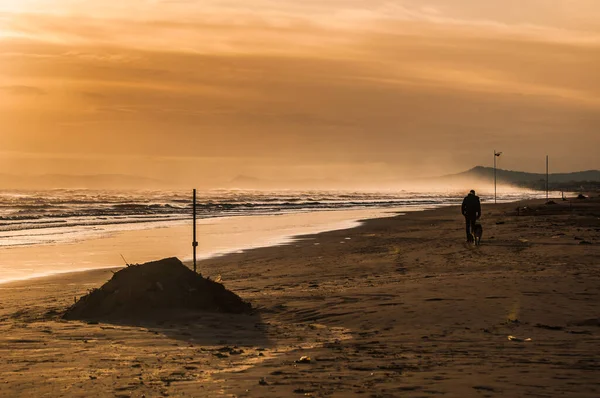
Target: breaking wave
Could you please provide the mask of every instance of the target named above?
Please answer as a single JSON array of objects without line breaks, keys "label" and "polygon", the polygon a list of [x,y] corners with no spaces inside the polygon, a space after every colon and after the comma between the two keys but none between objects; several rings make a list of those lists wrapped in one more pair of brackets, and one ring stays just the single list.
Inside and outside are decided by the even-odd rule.
[{"label": "breaking wave", "polygon": [[[78,229],[89,229],[101,226],[113,226],[134,225],[152,227],[159,223],[189,220],[192,212],[191,191],[138,191],[132,192],[114,191],[66,190],[45,191],[0,191],[0,246],[23,244],[35,244],[36,239],[27,239],[27,235],[40,236],[42,232],[48,242],[53,234],[66,234],[75,235]],[[281,191],[273,192],[238,190],[214,190],[199,193],[197,203],[198,218],[280,214],[291,212],[324,211],[367,208],[430,207],[460,203],[463,195],[458,193],[428,194],[409,192],[379,192]],[[500,198],[506,200],[520,199],[529,196],[521,194]]]}]

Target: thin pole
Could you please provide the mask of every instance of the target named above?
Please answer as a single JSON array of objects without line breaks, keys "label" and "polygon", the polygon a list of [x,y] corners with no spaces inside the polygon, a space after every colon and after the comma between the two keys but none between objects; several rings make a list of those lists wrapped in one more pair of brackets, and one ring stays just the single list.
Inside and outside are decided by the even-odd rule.
[{"label": "thin pole", "polygon": [[494,200],[495,204],[497,200],[496,197],[496,153],[494,149],[494,151],[494,186]]},{"label": "thin pole", "polygon": [[198,244],[196,236],[196,228],[197,230],[196,221],[196,198],[197,194],[196,193],[196,189],[194,189],[193,192],[193,240],[192,244],[193,248],[193,261],[194,273],[198,272],[197,271],[197,257],[196,250],[198,246]]},{"label": "thin pole", "polygon": [[549,198],[549,192],[548,194],[549,188],[549,158],[547,154],[546,159],[546,198],[547,202]]}]

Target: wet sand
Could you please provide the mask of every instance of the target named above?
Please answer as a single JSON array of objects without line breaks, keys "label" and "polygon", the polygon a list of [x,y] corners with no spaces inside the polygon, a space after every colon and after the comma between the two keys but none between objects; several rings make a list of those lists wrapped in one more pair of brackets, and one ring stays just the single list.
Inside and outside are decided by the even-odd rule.
[{"label": "wet sand", "polygon": [[[53,244],[43,244],[31,246],[0,246],[0,263],[3,271],[0,275],[0,283],[21,279],[30,279],[32,275],[40,277],[72,271],[80,271],[126,265],[121,256],[129,263],[142,263],[166,257],[179,257],[182,261],[191,260],[192,221],[186,222],[157,223],[121,225],[114,228],[134,228],[108,232],[104,230],[95,231],[95,227],[85,227],[80,237],[73,241],[58,241]],[[199,242],[198,258],[208,258],[251,248],[270,246],[289,242],[298,233],[306,234],[338,229],[350,228],[359,224],[357,220],[368,218],[375,218],[388,216],[392,210],[372,208],[334,211],[323,211],[300,213],[286,213],[274,215],[261,215],[209,218],[201,219],[197,221]],[[48,237],[58,232],[48,229]]]},{"label": "wet sand", "polygon": [[466,246],[462,218],[456,206],[367,222],[361,227],[303,237],[292,244],[252,250],[200,262],[199,267],[204,276],[221,277],[224,284],[257,307],[254,315],[176,313],[159,315],[154,322],[125,321],[118,325],[62,321],[58,315],[77,297],[111,277],[110,269],[0,285],[0,396],[204,396],[275,397],[298,396],[331,397],[556,397],[598,397],[600,388],[600,200],[589,200],[546,206],[540,200],[518,204],[484,205],[484,238],[481,247]]}]

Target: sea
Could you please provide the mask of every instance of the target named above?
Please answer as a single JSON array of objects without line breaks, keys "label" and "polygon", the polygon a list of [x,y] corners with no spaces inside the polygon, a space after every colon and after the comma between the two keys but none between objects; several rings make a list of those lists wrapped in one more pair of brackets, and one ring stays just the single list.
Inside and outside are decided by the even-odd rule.
[{"label": "sea", "polygon": [[[130,191],[58,189],[39,191],[0,191],[0,282],[4,282],[59,273],[123,265],[125,255],[133,256],[136,262],[174,255],[186,260],[191,258],[190,238],[189,234],[193,208],[191,191]],[[388,216],[409,211],[418,211],[436,207],[461,204],[464,192],[442,192],[430,193],[402,191],[365,192],[359,191],[263,191],[232,189],[198,191],[197,204],[199,259],[252,248],[291,242],[294,236],[356,226],[364,219]],[[511,191],[498,195],[498,202],[545,197],[545,193],[526,191]],[[482,201],[493,201],[493,195],[482,195]]]}]

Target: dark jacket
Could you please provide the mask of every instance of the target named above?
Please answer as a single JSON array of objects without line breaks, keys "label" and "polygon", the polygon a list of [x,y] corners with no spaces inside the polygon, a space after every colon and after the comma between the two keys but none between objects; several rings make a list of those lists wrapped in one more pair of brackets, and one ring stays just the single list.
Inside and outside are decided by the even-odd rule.
[{"label": "dark jacket", "polygon": [[475,217],[479,218],[481,215],[481,206],[479,197],[473,194],[469,193],[469,195],[464,198],[461,209],[462,209],[462,214],[467,217]]}]

